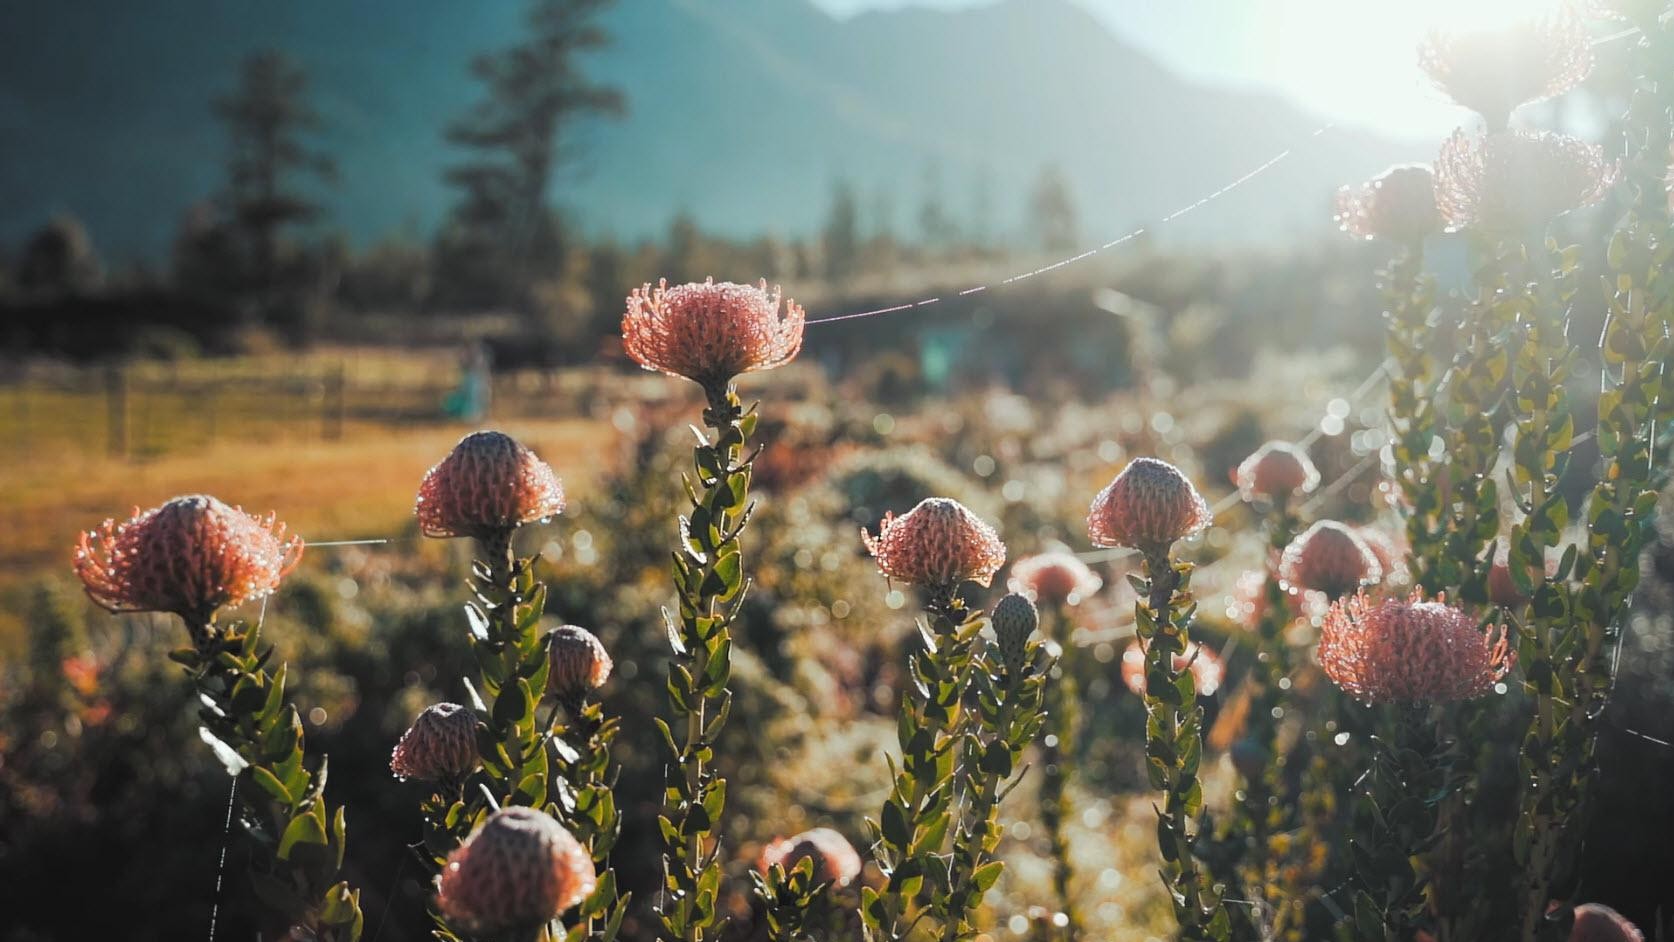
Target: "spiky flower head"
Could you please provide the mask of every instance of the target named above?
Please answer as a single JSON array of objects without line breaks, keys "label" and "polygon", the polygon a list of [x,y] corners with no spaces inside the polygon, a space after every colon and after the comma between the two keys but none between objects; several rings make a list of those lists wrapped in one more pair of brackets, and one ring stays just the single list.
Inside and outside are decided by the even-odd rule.
[{"label": "spiky flower head", "polygon": [[1137,458],[1124,468],[1094,499],[1088,517],[1089,536],[1094,545],[1106,547],[1125,546],[1149,552],[1163,550],[1171,543],[1207,528],[1213,522],[1208,506],[1191,482],[1172,464],[1153,458]]},{"label": "spiky flower head", "polygon": [[813,881],[818,884],[829,884],[836,888],[846,887],[858,877],[862,868],[862,861],[851,843],[838,832],[830,828],[817,827],[788,838],[782,838],[769,842],[763,849],[758,862],[758,869],[764,874],[777,864],[788,872],[805,858],[813,860]]},{"label": "spiky flower head", "polygon": [[542,927],[592,893],[597,879],[590,855],[571,833],[552,817],[528,807],[510,807],[492,814],[465,843],[451,853],[438,879],[438,907],[451,927],[480,936]]},{"label": "spiky flower head", "polygon": [[466,707],[452,703],[437,703],[423,710],[402,737],[393,752],[390,764],[391,771],[400,779],[433,782],[457,781],[472,772],[480,764],[476,736],[476,718]]},{"label": "spiky flower head", "polygon": [[1549,14],[1526,18],[1510,26],[1491,30],[1456,31],[1432,30],[1419,47],[1420,65],[1435,84],[1458,104],[1481,113],[1491,130],[1505,129],[1511,112],[1521,105],[1560,95],[1583,81],[1594,66],[1590,38],[1582,19],[1567,7]]},{"label": "spiky flower head", "polygon": [[1273,501],[1311,492],[1319,485],[1320,475],[1306,451],[1290,443],[1270,440],[1241,462],[1235,473],[1235,480],[1244,500],[1250,501],[1258,498]]},{"label": "spiky flower head", "polygon": [[1288,590],[1295,592],[1307,590],[1322,592],[1334,598],[1354,591],[1363,585],[1377,584],[1382,578],[1382,569],[1374,553],[1356,531],[1338,522],[1323,520],[1315,523],[1286,546],[1280,562],[1279,575]]},{"label": "spiky flower head", "polygon": [[561,482],[551,468],[523,444],[499,431],[479,431],[463,437],[450,454],[426,473],[420,486],[414,509],[424,535],[439,538],[470,537],[486,541],[523,525],[549,518],[564,511],[565,500]]},{"label": "spiky flower head", "polygon": [[1102,579],[1074,554],[1066,551],[1054,550],[1019,559],[1011,568],[1008,586],[1013,592],[1018,592],[1043,605],[1077,605],[1095,595],[1103,585]]},{"label": "spiky flower head", "polygon": [[1575,907],[1573,924],[1568,942],[1644,942],[1644,936],[1639,928],[1609,906],[1597,903],[1590,903]]},{"label": "spiky flower head", "polygon": [[550,637],[550,662],[548,690],[562,702],[577,704],[607,681],[613,668],[613,661],[604,646],[593,633],[579,626],[563,625],[553,631]]},{"label": "spiky flower head", "polygon": [[206,624],[217,609],[268,596],[298,562],[303,550],[303,540],[285,535],[285,527],[271,515],[259,518],[204,494],[178,497],[143,513],[137,508],[126,523],[108,519],[98,529],[81,534],[74,556],[74,568],[90,598],[111,612],[155,611],[178,614],[190,624]]},{"label": "spiky flower head", "polygon": [[1574,138],[1550,132],[1504,131],[1474,138],[1459,129],[1445,142],[1436,164],[1436,199],[1449,229],[1477,228],[1495,232],[1515,232],[1546,223],[1558,215],[1600,202],[1615,184],[1619,167],[1606,163],[1601,147]]},{"label": "spiky flower head", "polygon": [[[1183,653],[1175,654],[1172,660],[1173,671],[1180,671],[1190,669],[1198,696],[1211,696],[1218,690],[1225,676],[1224,664],[1214,652],[1194,641],[1187,641]],[[1134,694],[1142,696],[1146,694],[1146,649],[1137,638],[1124,651],[1121,659],[1120,672],[1125,686]]]},{"label": "spiky flower head", "polygon": [[1433,171],[1428,165],[1411,164],[1391,167],[1378,176],[1361,184],[1341,187],[1336,194],[1334,218],[1341,230],[1363,240],[1378,240],[1411,244],[1442,230],[1442,219],[1437,206]]},{"label": "spiky flower head", "polygon": [[804,310],[793,301],[784,299],[778,286],[769,291],[765,279],[754,286],[727,282],[717,283],[712,279],[670,287],[664,279],[654,288],[648,283],[629,294],[621,331],[626,352],[645,369],[688,378],[710,389],[722,388],[738,374],[775,368],[791,361],[801,349],[805,320]]},{"label": "spiky flower head", "polygon": [[1363,592],[1338,600],[1327,613],[1321,630],[1318,657],[1326,675],[1349,695],[1366,703],[1445,703],[1474,698],[1489,692],[1515,664],[1516,655],[1510,648],[1502,625],[1480,630],[1476,618],[1446,604],[1445,594],[1430,602],[1417,590],[1405,598],[1372,598]]},{"label": "spiky flower head", "polygon": [[927,498],[899,518],[888,512],[880,523],[876,538],[863,529],[861,534],[864,544],[877,561],[880,571],[891,579],[938,591],[949,591],[966,580],[987,586],[1004,562],[1007,550],[994,529],[957,501],[946,498]]},{"label": "spiky flower head", "polygon": [[1003,663],[1008,670],[1014,671],[1020,668],[1026,659],[1028,641],[1038,627],[1038,614],[1033,604],[1025,596],[1010,592],[998,602],[992,612],[992,624]]}]

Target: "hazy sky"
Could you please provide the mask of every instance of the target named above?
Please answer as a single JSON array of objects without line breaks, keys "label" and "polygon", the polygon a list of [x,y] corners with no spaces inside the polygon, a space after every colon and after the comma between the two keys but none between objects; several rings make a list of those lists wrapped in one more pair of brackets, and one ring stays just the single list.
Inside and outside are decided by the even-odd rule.
[{"label": "hazy sky", "polygon": [[[1333,120],[1359,124],[1401,136],[1432,138],[1442,136],[1470,116],[1439,97],[1415,66],[1414,50],[1431,24],[1453,22],[1480,25],[1538,5],[1542,0],[1166,0],[1072,0],[1100,16],[1119,34],[1181,73],[1206,80],[1270,88]],[[836,15],[850,15],[872,9],[907,6],[964,7],[988,4],[996,0],[815,0]]]}]

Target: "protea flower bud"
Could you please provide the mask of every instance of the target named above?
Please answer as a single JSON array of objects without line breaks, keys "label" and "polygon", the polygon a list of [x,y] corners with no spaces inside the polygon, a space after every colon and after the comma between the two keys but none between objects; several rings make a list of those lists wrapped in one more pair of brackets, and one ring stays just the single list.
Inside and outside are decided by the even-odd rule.
[{"label": "protea flower bud", "polygon": [[1235,480],[1244,500],[1251,501],[1257,498],[1274,501],[1312,492],[1319,484],[1320,474],[1305,450],[1286,442],[1270,440],[1241,462],[1235,473]]},{"label": "protea flower bud", "polygon": [[1326,675],[1349,695],[1366,703],[1445,703],[1478,697],[1490,691],[1515,663],[1516,655],[1510,648],[1502,625],[1483,632],[1473,617],[1446,604],[1445,595],[1429,602],[1416,590],[1406,598],[1374,599],[1362,593],[1339,600],[1327,612],[1321,632],[1318,657]]},{"label": "protea flower bud", "polygon": [[784,312],[780,312],[782,294],[776,286],[770,293],[764,280],[753,286],[709,280],[669,287],[665,279],[654,288],[648,283],[630,293],[621,329],[626,352],[645,369],[688,378],[711,390],[723,389],[737,374],[779,367],[796,357],[802,345],[805,317],[803,309],[793,301],[784,301]]},{"label": "protea flower bud", "polygon": [[1568,942],[1644,942],[1644,935],[1636,926],[1610,907],[1597,903],[1588,903],[1575,908],[1573,925]]},{"label": "protea flower bud", "polygon": [[[1172,662],[1174,671],[1189,669],[1192,675],[1198,696],[1211,696],[1218,690],[1224,678],[1225,668],[1219,657],[1212,651],[1193,641],[1187,641],[1183,653],[1174,655]],[[1144,696],[1146,692],[1146,651],[1139,640],[1135,640],[1123,652],[1120,668],[1122,680],[1127,688],[1136,695]]]},{"label": "protea flower bud", "polygon": [[1027,656],[1027,642],[1038,627],[1038,615],[1034,605],[1025,597],[1019,594],[1011,593],[1003,597],[995,606],[992,613],[992,624],[1003,663],[1008,670],[1016,672],[1024,663]]},{"label": "protea flower bud", "polygon": [[91,599],[111,612],[151,611],[178,614],[191,625],[206,625],[218,608],[266,597],[302,557],[303,540],[285,535],[285,527],[271,515],[260,519],[207,495],[180,496],[143,513],[136,508],[133,517],[122,524],[108,518],[98,530],[82,533],[74,557],[74,568]]},{"label": "protea flower bud", "polygon": [[1382,569],[1374,553],[1354,530],[1335,521],[1321,520],[1293,539],[1284,550],[1279,567],[1280,579],[1290,591],[1313,590],[1334,598],[1354,591],[1363,585],[1375,584],[1382,579]]},{"label": "protea flower bud", "polygon": [[532,808],[510,807],[492,814],[463,845],[451,853],[438,879],[438,908],[452,927],[481,936],[540,927],[572,907],[593,891],[597,877],[588,851],[558,821]]},{"label": "protea flower bud", "polygon": [[1548,132],[1504,131],[1473,139],[1462,131],[1456,131],[1444,145],[1436,164],[1436,200],[1449,229],[1479,228],[1499,232],[1515,232],[1545,223],[1562,213],[1599,203],[1616,183],[1618,166],[1606,163],[1600,147],[1570,137]]},{"label": "protea flower bud", "polygon": [[550,637],[550,663],[548,690],[564,704],[579,704],[591,693],[603,685],[609,677],[613,668],[613,661],[599,639],[587,629],[572,625],[564,625],[553,631]]},{"label": "protea flower bud", "polygon": [[426,473],[420,486],[414,510],[424,535],[437,538],[470,537],[485,541],[504,537],[517,527],[561,514],[566,504],[560,481],[549,465],[516,440],[498,431],[479,431],[463,437],[450,454]]},{"label": "protea flower bud", "polygon": [[1088,530],[1093,545],[1106,547],[1123,546],[1149,552],[1166,550],[1169,544],[1207,528],[1213,521],[1208,507],[1194,486],[1175,466],[1155,458],[1138,458],[1131,462],[1095,498],[1089,511]]},{"label": "protea flower bud", "polygon": [[966,580],[986,586],[1004,562],[1007,551],[994,529],[957,501],[945,498],[927,498],[899,518],[888,512],[880,523],[876,538],[862,529],[862,540],[886,577],[940,592],[950,591]]},{"label": "protea flower bud", "polygon": [[1419,48],[1420,65],[1436,85],[1457,103],[1481,113],[1491,130],[1505,129],[1511,112],[1521,105],[1553,97],[1569,90],[1585,79],[1593,67],[1590,37],[1582,20],[1567,8],[1547,15],[1529,18],[1508,28],[1465,32],[1431,31]]},{"label": "protea flower bud", "polygon": [[1415,243],[1442,230],[1442,219],[1437,206],[1433,171],[1426,165],[1404,165],[1392,167],[1371,180],[1361,184],[1341,187],[1336,196],[1334,219],[1342,230],[1360,239]]},{"label": "protea flower bud", "polygon": [[437,703],[423,710],[399,741],[393,752],[390,764],[391,771],[399,778],[428,782],[447,782],[458,781],[471,773],[479,764],[476,736],[476,718],[467,708],[455,703]]},{"label": "protea flower bud", "polygon": [[776,864],[788,872],[805,858],[813,860],[813,879],[816,884],[829,884],[836,888],[846,887],[858,877],[862,868],[862,861],[853,846],[838,832],[830,828],[818,827],[793,836],[772,841],[765,846],[758,862],[758,869],[765,874]]},{"label": "protea flower bud", "polygon": [[1043,605],[1077,605],[1095,595],[1103,585],[1102,579],[1074,554],[1066,551],[1051,551],[1020,559],[1012,566],[1007,586],[1014,592],[1018,592]]}]

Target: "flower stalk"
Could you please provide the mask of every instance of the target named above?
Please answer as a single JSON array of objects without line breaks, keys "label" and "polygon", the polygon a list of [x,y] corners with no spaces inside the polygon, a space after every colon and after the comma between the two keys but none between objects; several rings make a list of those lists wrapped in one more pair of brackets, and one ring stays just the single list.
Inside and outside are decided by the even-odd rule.
[{"label": "flower stalk", "polygon": [[747,450],[758,419],[754,409],[746,412],[731,385],[705,384],[709,404],[702,416],[707,433],[694,450],[694,476],[687,480],[690,513],[680,521],[681,539],[673,560],[675,586],[679,599],[677,614],[663,613],[672,650],[668,683],[670,720],[657,719],[668,771],[659,828],[665,848],[665,895],[659,911],[666,933],[684,942],[695,942],[712,937],[719,924],[717,905],[722,875],[716,831],[725,803],[726,783],[713,768],[714,746],[730,709],[731,624],[744,600],[746,585],[738,539],[749,517],[748,488],[753,455]]},{"label": "flower stalk", "polygon": [[250,834],[265,851],[249,875],[255,895],[280,920],[273,927],[279,935],[301,928],[324,942],[355,942],[363,929],[358,890],[339,878],[346,846],[346,823],[343,807],[332,808],[326,800],[327,764],[323,758],[317,772],[306,769],[303,727],[295,706],[285,701],[286,666],[271,674],[266,667],[274,651],[261,645],[259,627],[222,626],[206,621],[187,625],[195,641],[193,647],[173,652],[170,657],[184,666],[202,698],[203,736],[234,776],[246,774],[252,787],[240,789],[240,797],[254,820],[246,819]]},{"label": "flower stalk", "polygon": [[1144,599],[1135,606],[1136,630],[1146,654],[1146,754],[1150,785],[1164,794],[1158,813],[1157,836],[1163,859],[1162,876],[1168,887],[1183,940],[1224,942],[1231,937],[1231,919],[1223,901],[1199,866],[1193,849],[1197,836],[1192,823],[1202,812],[1203,798],[1199,770],[1203,749],[1202,708],[1196,704],[1196,686],[1190,667],[1177,667],[1175,658],[1185,656],[1189,625],[1196,605],[1189,592],[1190,564],[1174,562],[1166,545],[1152,545],[1143,551],[1145,574],[1139,585]]}]

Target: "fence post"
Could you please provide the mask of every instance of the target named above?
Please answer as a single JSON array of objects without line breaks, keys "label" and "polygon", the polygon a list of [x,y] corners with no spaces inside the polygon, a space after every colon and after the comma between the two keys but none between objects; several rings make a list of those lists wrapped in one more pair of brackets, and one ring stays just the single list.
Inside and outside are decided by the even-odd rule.
[{"label": "fence post", "polygon": [[127,381],[122,367],[115,363],[107,365],[105,372],[105,386],[107,405],[107,446],[109,454],[114,457],[124,457],[128,449],[128,432]]}]

